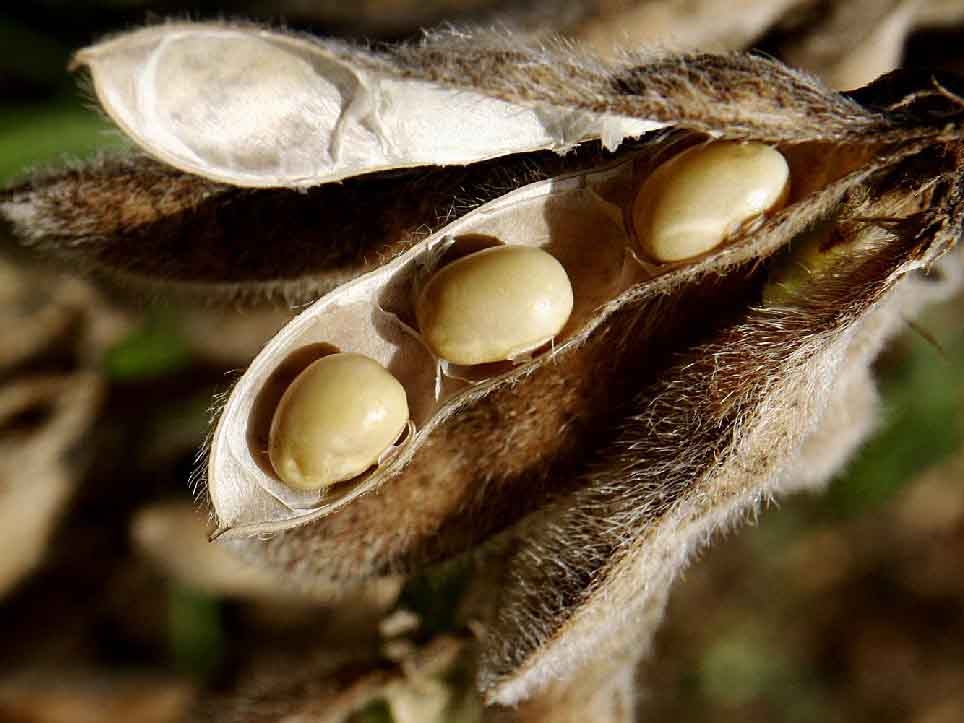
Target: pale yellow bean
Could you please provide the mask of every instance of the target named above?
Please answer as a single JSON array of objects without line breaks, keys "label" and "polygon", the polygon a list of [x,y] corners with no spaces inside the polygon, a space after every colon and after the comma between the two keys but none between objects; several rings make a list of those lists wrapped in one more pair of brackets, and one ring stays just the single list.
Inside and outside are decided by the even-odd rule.
[{"label": "pale yellow bean", "polygon": [[656,169],[643,184],[634,202],[633,215],[634,230],[642,251],[647,257],[660,262],[680,261],[695,257],[714,249],[754,217],[777,209],[785,203],[789,187],[789,166],[780,151],[761,143],[724,141],[697,146],[688,149]]},{"label": "pale yellow bean", "polygon": [[572,287],[565,269],[552,255],[538,248],[523,246],[501,246],[480,251],[461,258],[444,267],[431,278],[419,295],[416,311],[419,327],[427,344],[439,357],[455,364],[472,365],[513,359],[546,343],[558,334],[570,316],[573,306]]},{"label": "pale yellow bean", "polygon": [[301,490],[315,490],[358,476],[376,463],[378,459],[400,436],[407,426],[409,414],[405,389],[386,369],[373,359],[357,353],[337,353],[318,359],[301,372],[284,393],[273,418],[269,439],[269,458],[276,473],[288,486]]}]

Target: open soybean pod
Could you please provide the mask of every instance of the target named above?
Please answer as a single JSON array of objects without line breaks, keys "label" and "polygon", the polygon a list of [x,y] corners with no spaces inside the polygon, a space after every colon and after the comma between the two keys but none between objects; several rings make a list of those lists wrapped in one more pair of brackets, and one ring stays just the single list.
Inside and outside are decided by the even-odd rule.
[{"label": "open soybean pod", "polygon": [[[524,46],[516,39],[461,34],[378,52],[319,44],[332,62],[390,80],[389,87],[453,92],[510,104],[561,132],[532,144],[529,153],[471,164],[468,168],[538,168],[506,184],[460,204],[465,188],[432,196],[460,210],[448,218],[424,214],[427,236],[404,232],[417,218],[385,227],[390,245],[363,219],[359,238],[346,214],[331,206],[335,233],[357,256],[376,255],[377,263],[329,269],[340,285],[305,310],[265,347],[228,397],[212,440],[207,488],[221,537],[247,557],[304,581],[371,577],[415,570],[491,541],[506,566],[483,631],[480,680],[491,702],[518,703],[573,679],[589,659],[608,658],[612,667],[642,651],[678,569],[714,531],[801,478],[815,485],[835,470],[805,465],[817,456],[842,462],[871,425],[861,418],[843,434],[825,434],[854,403],[867,415],[874,410],[867,365],[902,313],[945,290],[955,278],[950,264],[938,282],[935,266],[961,236],[961,108],[943,82],[898,75],[847,98],[771,60],[749,56],[634,57],[609,65],[569,49]],[[415,305],[425,284],[456,259],[496,245],[537,247],[560,263],[572,286],[572,310],[565,324],[546,345],[504,362],[466,367],[440,361],[422,337]],[[318,491],[291,489],[275,474],[267,454],[272,415],[290,382],[315,360],[336,351],[361,354],[381,364],[404,388],[412,426],[363,473]],[[668,261],[646,255],[632,211],[649,177],[686,150],[723,141],[766,145],[785,159],[788,183],[752,216],[725,220],[718,243]],[[428,153],[346,167],[325,160],[328,177],[294,160],[290,185],[320,183],[349,174],[358,216],[384,218],[385,184],[419,199],[410,175],[372,173],[381,168],[433,164],[417,173],[424,179],[446,178],[446,163],[470,163],[474,157]],[[160,26],[116,41],[81,56],[103,85],[114,51],[124,60],[118,88],[137,88],[168,30],[175,49],[192,26]],[[824,225],[833,229],[835,251],[803,278],[781,273],[805,235]],[[243,185],[260,172],[264,184],[278,183],[292,134],[263,163],[246,155],[236,180],[178,160],[184,170]],[[652,131],[608,154],[592,146],[554,163],[541,150],[606,136],[602,126]],[[8,207],[40,217],[53,205],[42,181],[8,201]],[[225,35],[282,49],[302,45],[250,28],[231,28]],[[174,124],[197,156],[207,140]],[[789,295],[773,295],[767,287],[791,279],[799,286]],[[139,103],[136,91],[109,99],[102,88],[99,97],[128,106]],[[337,187],[321,185],[298,203],[314,203]],[[144,133],[130,132],[146,150],[166,160]],[[571,134],[563,120],[573,118],[592,131]],[[230,152],[202,155],[223,170]],[[338,105],[328,127],[343,121]],[[275,77],[258,71],[258,84]]]},{"label": "open soybean pod", "polygon": [[[508,569],[483,642],[482,682],[492,702],[518,703],[557,683],[592,657],[620,660],[643,649],[678,569],[713,531],[803,477],[823,483],[836,467],[802,467],[807,459],[844,460],[871,427],[863,417],[845,434],[823,436],[820,429],[855,411],[874,412],[866,369],[875,351],[908,309],[945,286],[915,278],[959,238],[959,147],[952,134],[939,141],[927,116],[903,143],[880,131],[863,138],[839,130],[842,142],[812,131],[790,139],[779,129],[759,135],[786,157],[791,184],[785,205],[755,218],[697,258],[662,264],[638,254],[630,209],[646,178],[671,157],[709,139],[682,123],[601,167],[527,185],[470,212],[374,272],[341,287],[307,310],[255,362],[226,405],[212,449],[209,490],[224,531],[251,555],[296,575],[344,578],[409,571],[463,552],[511,526]],[[383,360],[409,392],[414,432],[366,476],[315,498],[294,497],[253,457],[268,417],[257,401],[300,351],[324,342]],[[484,239],[547,249],[565,268],[573,285],[573,315],[552,346],[519,365],[471,370],[441,366],[420,337],[413,308],[420,282],[451,253]],[[847,254],[829,254],[828,268],[813,274],[794,305],[771,307],[763,304],[771,273],[793,261],[795,242],[821,222],[833,225]],[[754,137],[721,121],[716,137]]]}]

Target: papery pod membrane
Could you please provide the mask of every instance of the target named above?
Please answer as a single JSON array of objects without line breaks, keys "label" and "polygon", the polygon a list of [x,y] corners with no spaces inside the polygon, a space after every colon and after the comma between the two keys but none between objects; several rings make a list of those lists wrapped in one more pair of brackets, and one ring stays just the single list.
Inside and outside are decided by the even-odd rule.
[{"label": "papery pod membrane", "polygon": [[629,54],[608,62],[556,41],[536,45],[514,35],[462,32],[429,36],[421,43],[372,50],[333,41],[319,41],[249,26],[169,23],[126,34],[79,52],[75,63],[89,67],[97,95],[110,116],[148,153],[184,171],[236,186],[312,186],[381,170],[469,163],[544,148],[563,152],[586,140],[600,139],[607,149],[661,127],[682,125],[695,131],[775,142],[811,137],[840,140],[895,132],[894,123],[824,89],[812,79],[764,58],[744,56]]},{"label": "papery pod membrane", "polygon": [[580,489],[542,509],[514,532],[517,545],[484,640],[481,683],[491,701],[512,705],[551,684],[572,678],[586,659],[615,657],[647,646],[670,585],[689,557],[718,531],[781,490],[785,480],[792,482],[804,446],[820,433],[819,423],[878,351],[881,344],[928,295],[928,283],[908,276],[929,267],[961,237],[962,189],[956,168],[962,158],[960,145],[915,158],[876,177],[844,203],[836,222],[850,253],[816,274],[794,303],[772,307],[751,306],[703,343],[679,353],[674,364],[635,399],[636,414],[626,420],[618,438],[600,450]]},{"label": "papery pod membrane", "polygon": [[309,187],[379,170],[421,166],[465,164],[514,153],[543,149],[565,150],[582,141],[601,138],[612,149],[626,137],[635,137],[662,125],[642,118],[613,118],[558,106],[524,107],[474,91],[467,83],[457,91],[415,78],[401,78],[391,57],[331,40],[321,40],[249,26],[218,24],[164,24],[125,34],[78,52],[74,64],[89,68],[100,104],[125,133],[151,155],[177,168],[217,181],[245,187]]}]

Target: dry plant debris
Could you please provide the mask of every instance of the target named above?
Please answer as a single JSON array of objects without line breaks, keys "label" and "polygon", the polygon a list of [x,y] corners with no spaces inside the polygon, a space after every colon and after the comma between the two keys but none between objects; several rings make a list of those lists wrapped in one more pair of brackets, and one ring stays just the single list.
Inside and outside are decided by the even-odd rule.
[{"label": "dry plant debris", "polygon": [[68,675],[61,671],[37,670],[0,682],[0,714],[4,719],[21,723],[102,723],[106,721],[136,720],[143,723],[179,723],[191,704],[195,693],[190,686],[176,679],[146,675],[106,676],[86,671],[72,671]]},{"label": "dry plant debris", "polygon": [[0,557],[0,598],[11,590],[43,560],[51,534],[67,504],[86,462],[74,453],[94,421],[102,394],[103,382],[92,363],[97,348],[122,328],[122,321],[101,314],[102,303],[90,285],[75,279],[58,279],[41,271],[21,269],[5,258],[0,258],[0,324],[4,329],[4,342],[0,357],[0,533],[3,553]]}]

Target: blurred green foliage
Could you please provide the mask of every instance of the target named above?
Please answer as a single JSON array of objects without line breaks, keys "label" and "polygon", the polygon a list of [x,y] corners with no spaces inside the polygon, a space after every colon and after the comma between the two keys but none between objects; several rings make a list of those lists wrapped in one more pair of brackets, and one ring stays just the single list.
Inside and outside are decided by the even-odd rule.
[{"label": "blurred green foliage", "polygon": [[409,580],[401,593],[400,606],[416,613],[421,620],[420,633],[427,637],[452,630],[456,624],[458,604],[466,590],[471,579],[472,562],[467,558],[459,558],[430,570]]},{"label": "blurred green foliage", "polygon": [[176,317],[158,311],[147,315],[142,325],[106,352],[102,362],[102,368],[109,378],[118,381],[130,381],[170,374],[185,368],[191,361],[190,352],[186,342],[179,332]]},{"label": "blurred green foliage", "polygon": [[169,589],[168,628],[170,653],[176,670],[201,681],[216,671],[224,656],[225,642],[221,619],[221,611],[219,601],[198,591],[180,585],[172,585]]},{"label": "blurred green foliage", "polygon": [[392,723],[393,719],[390,708],[385,701],[379,700],[370,704],[357,714],[354,717],[358,723]]},{"label": "blurred green foliage", "polygon": [[56,19],[47,18],[47,25],[13,18],[10,9],[0,10],[0,46],[5,50],[0,56],[0,185],[8,183],[31,169],[66,159],[86,157],[98,149],[117,147],[122,144],[121,138],[99,114],[88,108],[75,78],[66,72],[70,54],[83,40],[57,37],[64,29]]},{"label": "blurred green foliage", "polygon": [[13,109],[6,107],[0,115],[0,184],[11,182],[29,170],[65,160],[90,156],[97,150],[122,147],[125,143],[100,115],[83,106],[78,96],[58,96],[43,104],[26,104]]},{"label": "blurred green foliage", "polygon": [[886,369],[882,379],[882,394],[884,401],[884,421],[874,438],[864,447],[839,481],[830,488],[824,503],[838,514],[851,515],[888,500],[908,481],[932,464],[937,463],[964,445],[964,336],[959,330],[946,329],[938,336],[950,338],[950,343],[941,348],[910,330],[907,338],[909,351],[899,363]]}]

